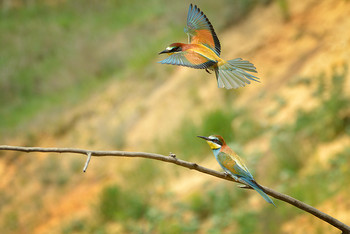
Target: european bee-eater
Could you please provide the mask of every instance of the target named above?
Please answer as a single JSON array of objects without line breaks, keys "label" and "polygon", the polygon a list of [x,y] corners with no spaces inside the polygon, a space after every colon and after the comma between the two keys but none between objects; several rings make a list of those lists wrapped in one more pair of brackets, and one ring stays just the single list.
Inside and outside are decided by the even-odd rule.
[{"label": "european bee-eater", "polygon": [[232,60],[226,61],[220,57],[221,45],[212,25],[206,16],[198,7],[191,4],[189,8],[187,19],[187,25],[184,30],[188,35],[188,44],[182,43],[173,43],[158,54],[166,53],[170,56],[158,63],[185,66],[197,69],[205,69],[210,74],[209,70],[215,71],[216,76],[219,88],[224,88],[228,89],[242,87],[250,83],[250,80],[259,82],[259,78],[248,73],[249,72],[257,73],[256,69],[253,64],[248,61],[237,58]]},{"label": "european bee-eater", "polygon": [[275,205],[273,202],[263,190],[260,185],[256,182],[246,166],[243,162],[241,158],[229,147],[221,136],[217,135],[212,135],[208,137],[201,136],[197,136],[206,140],[213,152],[216,159],[225,172],[231,176],[236,180],[247,185],[255,190],[269,203]]}]

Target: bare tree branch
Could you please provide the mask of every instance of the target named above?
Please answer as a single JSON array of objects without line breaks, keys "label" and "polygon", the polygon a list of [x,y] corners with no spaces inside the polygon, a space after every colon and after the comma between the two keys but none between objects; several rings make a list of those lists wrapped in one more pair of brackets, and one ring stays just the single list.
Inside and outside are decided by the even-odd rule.
[{"label": "bare tree branch", "polygon": [[[87,155],[88,156],[83,171],[85,172],[92,156],[99,157],[106,156],[129,157],[139,157],[157,160],[175,164],[186,168],[194,170],[217,177],[223,179],[235,182],[240,183],[224,173],[219,172],[201,166],[195,163],[189,162],[176,158],[176,154],[171,154],[168,156],[158,154],[141,152],[112,151],[96,151],[72,148],[52,148],[30,147],[9,146],[0,146],[0,151],[8,151],[35,152],[39,152],[46,153],[50,152],[55,153],[71,153]],[[277,199],[288,203],[313,215],[335,227],[340,230],[344,233],[350,233],[350,227],[329,215],[307,204],[287,195],[277,192],[265,186],[261,186],[265,193]],[[241,188],[249,188],[244,186]]]}]

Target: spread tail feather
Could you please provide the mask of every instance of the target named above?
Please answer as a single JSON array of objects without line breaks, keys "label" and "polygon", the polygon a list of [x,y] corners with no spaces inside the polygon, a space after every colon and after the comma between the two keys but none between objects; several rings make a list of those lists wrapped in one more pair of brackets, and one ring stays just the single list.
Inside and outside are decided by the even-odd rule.
[{"label": "spread tail feather", "polygon": [[250,80],[254,81],[259,82],[259,78],[255,76],[248,73],[249,72],[257,73],[256,69],[253,64],[248,61],[238,58],[236,59],[230,60],[215,69],[216,76],[219,88],[224,88],[229,89],[242,87],[246,85],[246,84],[250,84]]},{"label": "spread tail feather", "polygon": [[269,196],[262,190],[255,180],[247,179],[249,178],[240,177],[240,179],[247,183],[247,184],[260,194],[264,199],[266,201],[271,204],[273,204],[276,208],[276,206]]}]

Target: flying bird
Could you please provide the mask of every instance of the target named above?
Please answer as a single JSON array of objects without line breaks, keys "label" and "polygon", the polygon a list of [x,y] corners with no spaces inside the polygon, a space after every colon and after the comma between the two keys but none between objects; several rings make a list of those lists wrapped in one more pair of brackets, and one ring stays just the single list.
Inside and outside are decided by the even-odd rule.
[{"label": "flying bird", "polygon": [[212,135],[208,137],[202,136],[197,137],[204,139],[209,145],[212,150],[215,157],[219,164],[227,174],[234,178],[235,180],[240,182],[252,188],[258,192],[267,202],[272,204],[275,206],[273,202],[263,190],[261,186],[256,182],[246,166],[243,162],[241,158],[229,147],[221,136],[217,135]]},{"label": "flying bird", "polygon": [[247,72],[256,73],[257,71],[253,64],[248,61],[238,58],[226,61],[220,57],[221,49],[221,45],[212,25],[204,13],[195,5],[190,4],[187,19],[187,25],[184,30],[188,35],[188,44],[182,43],[174,43],[170,45],[158,54],[168,54],[169,56],[158,63],[177,65],[189,67],[197,69],[204,69],[209,73],[210,70],[215,72],[218,85],[219,88],[224,88],[229,89],[242,87],[250,83],[251,80],[259,82],[259,78]]}]

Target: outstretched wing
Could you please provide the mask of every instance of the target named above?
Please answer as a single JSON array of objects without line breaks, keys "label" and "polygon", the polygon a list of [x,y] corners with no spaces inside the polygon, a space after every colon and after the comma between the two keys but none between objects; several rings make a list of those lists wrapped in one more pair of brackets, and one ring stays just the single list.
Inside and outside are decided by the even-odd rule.
[{"label": "outstretched wing", "polygon": [[195,5],[190,4],[189,10],[187,18],[187,26],[185,30],[189,37],[189,43],[196,44],[203,44],[213,50],[219,57],[221,50],[221,46],[218,38],[215,32],[213,27],[208,19],[202,11]]},{"label": "outstretched wing", "polygon": [[197,69],[205,69],[210,67],[215,64],[216,64],[216,61],[210,60],[203,56],[199,54],[192,51],[186,51],[182,52],[178,52],[174,53],[158,63],[177,65],[189,67]]}]

